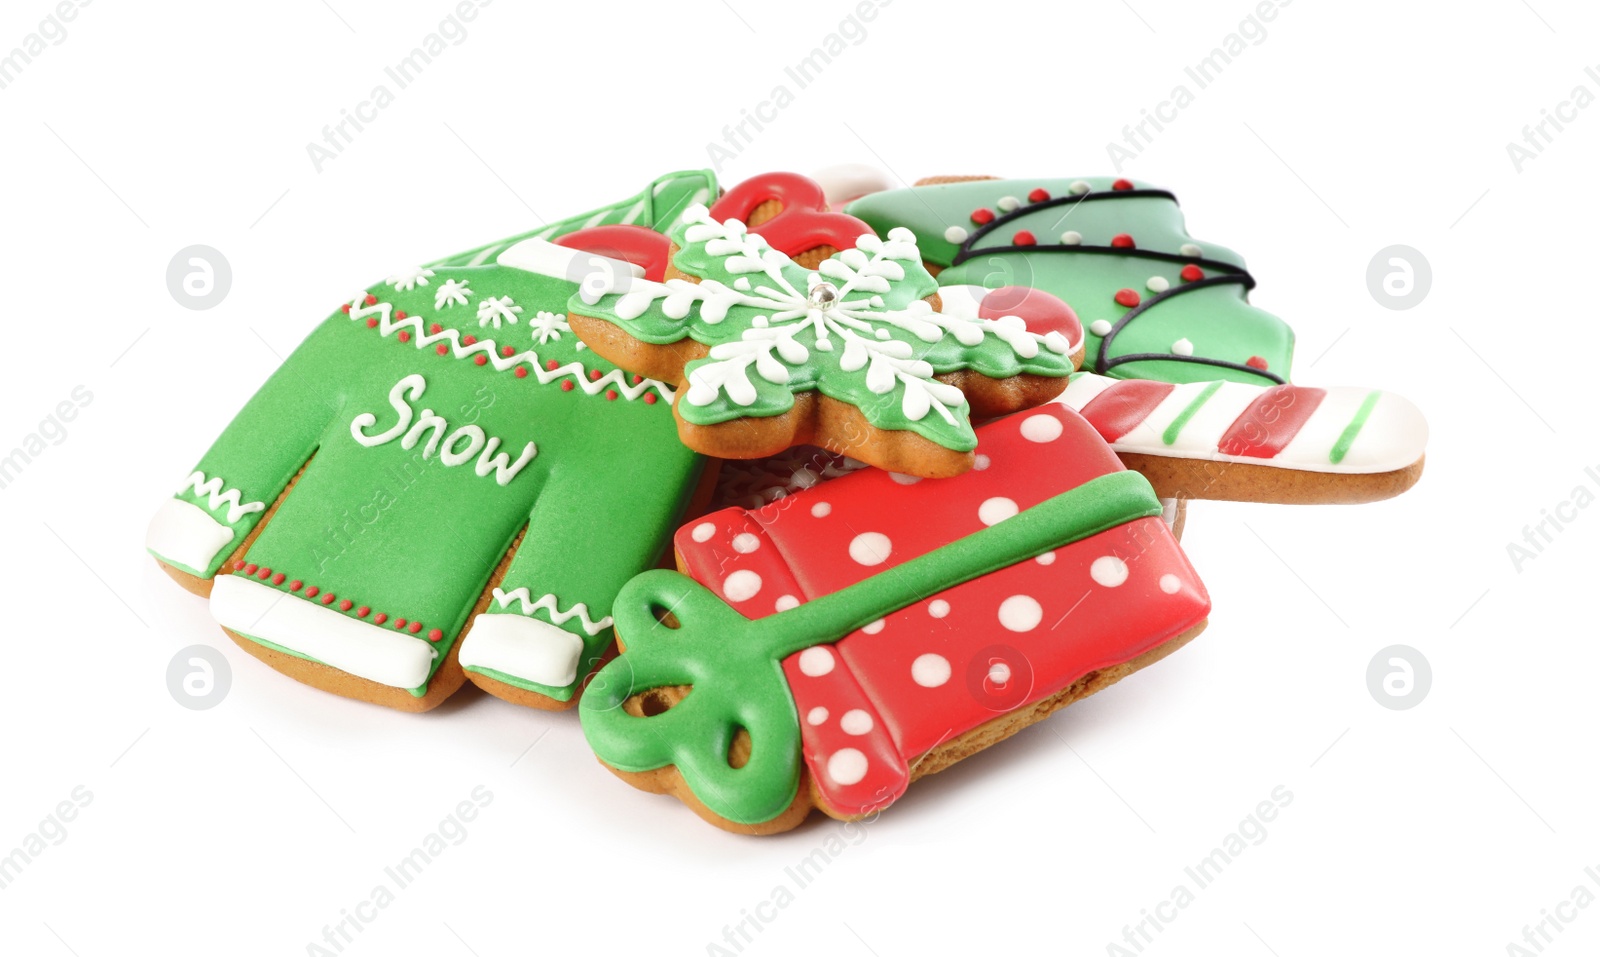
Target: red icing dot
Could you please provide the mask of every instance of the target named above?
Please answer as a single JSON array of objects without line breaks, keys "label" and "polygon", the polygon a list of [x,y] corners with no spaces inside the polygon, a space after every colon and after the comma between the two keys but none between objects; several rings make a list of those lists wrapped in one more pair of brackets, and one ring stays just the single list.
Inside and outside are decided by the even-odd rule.
[{"label": "red icing dot", "polygon": [[377,304],[378,301],[375,295],[368,294],[364,300],[364,304],[369,307]]},{"label": "red icing dot", "polygon": [[366,324],[368,328],[375,328],[379,325],[379,321],[376,317],[372,317],[368,319]]},{"label": "red icing dot", "polygon": [[436,334],[442,331],[442,326],[438,323],[432,323],[429,328],[431,334]]},{"label": "red icing dot", "polygon": [[642,383],[643,379],[642,375],[634,374],[631,378],[632,384],[637,385]]},{"label": "red icing dot", "polygon": [[401,343],[409,342],[411,336],[409,331],[403,330],[398,333],[397,338]]},{"label": "red icing dot", "polygon": [[1036,244],[1036,238],[1032,232],[1027,230],[1022,230],[1017,232],[1013,238],[1013,244],[1020,246],[1031,246]]},{"label": "red icing dot", "polygon": [[615,401],[618,397],[618,393],[613,389],[608,389],[606,393],[606,398],[611,401]]},{"label": "red icing dot", "polygon": [[602,373],[596,369],[594,370],[590,370],[589,377],[592,381],[598,381],[602,377]]},{"label": "red icing dot", "polygon": [[303,581],[296,579],[298,580],[292,580],[289,584],[289,588],[291,592],[298,592],[303,586]]},{"label": "red icing dot", "polygon": [[1042,202],[1050,199],[1050,195],[1048,191],[1042,188],[1034,188],[1028,195],[1029,202]]},{"label": "red icing dot", "polygon": [[264,581],[271,577],[271,569],[264,566],[258,569],[257,576],[259,579]]},{"label": "red icing dot", "polygon": [[1198,266],[1190,264],[1183,267],[1179,274],[1182,280],[1191,282],[1199,280],[1204,276],[1203,270]]},{"label": "red icing dot", "polygon": [[234,570],[238,570],[243,568],[246,563],[242,560],[235,560],[232,566]]},{"label": "red icing dot", "polygon": [[569,379],[563,381],[561,385],[562,391],[572,391],[574,387],[573,381]]},{"label": "red icing dot", "polygon": [[442,639],[443,635],[442,629],[434,628],[428,632],[427,637],[429,641],[436,642]]},{"label": "red icing dot", "polygon": [[1128,234],[1116,234],[1111,241],[1111,246],[1117,248],[1135,248],[1135,243],[1132,237]]},{"label": "red icing dot", "polygon": [[244,571],[246,575],[254,575],[258,567],[255,563],[249,563],[244,566]]},{"label": "red icing dot", "polygon": [[461,340],[463,345],[472,345],[477,341],[476,337],[472,335],[465,335]]},{"label": "red icing dot", "polygon": [[336,597],[334,593],[324,593],[322,597],[322,603],[325,605],[331,605],[334,601]]},{"label": "red icing dot", "polygon": [[525,378],[528,374],[528,369],[524,366],[517,366],[514,371],[514,375],[518,378]]},{"label": "red icing dot", "polygon": [[1246,365],[1252,368],[1264,371],[1268,369],[1269,365],[1267,360],[1260,356],[1252,356],[1247,360]]},{"label": "red icing dot", "polygon": [[408,630],[414,634],[420,632],[423,626],[420,621],[412,621],[409,626]]},{"label": "red icing dot", "polygon": [[350,313],[353,305],[349,303],[345,303],[340,307],[340,311],[346,314]]},{"label": "red icing dot", "polygon": [[388,617],[386,613],[378,612],[373,619],[374,623],[378,624],[382,624],[387,621]]},{"label": "red icing dot", "polygon": [[547,370],[552,371],[556,370],[558,368],[559,364],[557,360],[552,359],[547,361],[546,366]]},{"label": "red icing dot", "polygon": [[313,585],[307,587],[305,591],[305,596],[309,598],[315,597],[319,592],[320,590],[318,586]]},{"label": "red icing dot", "polygon": [[371,611],[370,606],[363,605],[356,609],[356,613],[358,617],[363,618],[367,617]]},{"label": "red icing dot", "polygon": [[397,321],[405,319],[407,317],[407,313],[402,310],[396,310],[394,314],[394,319]]},{"label": "red icing dot", "polygon": [[505,357],[510,357],[516,352],[513,346],[508,345],[503,347],[502,346],[501,354]]},{"label": "red icing dot", "polygon": [[281,572],[273,575],[271,579],[272,584],[277,585],[281,585],[285,579],[286,576]]},{"label": "red icing dot", "polygon": [[652,405],[657,403],[657,395],[653,391],[644,395],[644,403]]},{"label": "red icing dot", "polygon": [[352,601],[348,599],[344,599],[339,602],[339,608],[343,611],[347,611],[351,609],[353,605]]},{"label": "red icing dot", "polygon": [[488,357],[485,355],[480,353],[474,357],[475,364],[480,366],[485,365],[488,361]]},{"label": "red icing dot", "polygon": [[407,624],[407,620],[403,617],[395,619],[394,626],[397,630],[403,630]]},{"label": "red icing dot", "polygon": [[1138,292],[1131,289],[1125,288],[1120,290],[1115,294],[1114,299],[1119,304],[1131,308],[1139,305],[1141,298]]},{"label": "red icing dot", "polygon": [[993,221],[995,217],[994,213],[990,210],[985,208],[981,208],[973,211],[970,218],[972,222],[980,226],[985,225]]},{"label": "red icing dot", "polygon": [[1113,182],[1112,189],[1121,191],[1132,190],[1135,185],[1127,179],[1119,178]]},{"label": "red icing dot", "polygon": [[437,355],[443,356],[447,355],[449,350],[448,345],[444,343],[439,343],[436,348]]}]

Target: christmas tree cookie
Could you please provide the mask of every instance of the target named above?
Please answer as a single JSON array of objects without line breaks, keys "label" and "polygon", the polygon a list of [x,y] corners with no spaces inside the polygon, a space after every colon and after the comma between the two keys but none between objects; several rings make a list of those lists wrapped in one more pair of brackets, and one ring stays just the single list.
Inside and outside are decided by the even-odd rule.
[{"label": "christmas tree cookie", "polygon": [[880,231],[909,228],[941,285],[1031,286],[1054,294],[1075,308],[1089,332],[1084,369],[1103,375],[1177,383],[1221,380],[1270,386],[1288,381],[1294,337],[1284,321],[1249,304],[1247,294],[1255,283],[1238,253],[1188,236],[1175,196],[1166,191],[1124,179],[980,179],[928,182],[923,186],[868,194],[850,203],[845,210]]},{"label": "christmas tree cookie", "polygon": [[[672,234],[675,250],[666,283],[613,274],[585,283],[569,304],[573,327],[597,352],[628,368],[683,387],[673,407],[685,444],[721,458],[756,458],[812,442],[895,471],[928,476],[953,476],[971,467],[976,440],[969,420],[1033,406],[1060,393],[1080,345],[1081,329],[1066,307],[1031,319],[1015,313],[988,318],[979,304],[941,313],[938,288],[911,233],[904,229],[841,235],[838,229],[794,230],[784,249],[774,245],[786,215],[755,225],[696,205]],[[821,247],[832,252],[809,269],[795,259]]]},{"label": "christmas tree cookie", "polygon": [[622,370],[587,348],[566,322],[566,305],[586,275],[643,276],[643,267],[588,252],[580,226],[671,226],[685,206],[716,193],[708,172],[667,176],[635,198],[540,231],[569,245],[532,237],[498,243],[430,266],[404,269],[346,301],[316,328],[237,415],[150,524],[147,549],[184,586],[209,597],[213,615],[244,649],[295,678],[337,693],[412,711],[431,709],[470,678],[501,696],[539,707],[565,707],[611,642],[611,603],[624,582],[656,561],[702,472],[702,458],[679,443],[671,414],[674,385]]}]

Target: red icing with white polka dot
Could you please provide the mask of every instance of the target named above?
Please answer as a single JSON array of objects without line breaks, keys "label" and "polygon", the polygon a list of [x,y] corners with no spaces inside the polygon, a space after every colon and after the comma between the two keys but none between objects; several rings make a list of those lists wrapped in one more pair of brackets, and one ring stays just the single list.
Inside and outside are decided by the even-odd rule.
[{"label": "red icing with white polka dot", "polygon": [[[941,592],[868,625],[836,643],[803,650],[782,663],[798,707],[805,760],[829,808],[852,815],[884,807],[906,790],[915,758],[1007,711],[1053,695],[1090,671],[1129,661],[1202,622],[1209,612],[1209,597],[1161,518],[1139,518],[1075,543]],[[1007,518],[1103,474],[1123,468],[1089,423],[1057,404],[997,420],[977,429],[979,466],[959,477],[928,481],[869,468],[816,486],[757,509],[726,508],[678,530],[676,546],[682,568],[749,618],[760,618],[841,589]]]}]

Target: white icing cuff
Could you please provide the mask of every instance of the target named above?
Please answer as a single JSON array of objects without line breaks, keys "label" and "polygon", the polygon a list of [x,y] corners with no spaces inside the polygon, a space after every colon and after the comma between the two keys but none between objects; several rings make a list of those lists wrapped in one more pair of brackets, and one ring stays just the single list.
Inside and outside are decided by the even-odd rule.
[{"label": "white icing cuff", "polygon": [[414,689],[425,685],[437,651],[425,640],[359,621],[342,613],[235,574],[216,580],[210,599],[211,614],[219,624],[248,637],[272,643],[367,680],[395,688]]},{"label": "white icing cuff", "polygon": [[864,164],[840,164],[814,171],[810,177],[822,187],[826,201],[831,208],[837,209],[854,200],[870,194],[895,188],[896,184],[887,174],[872,166]]},{"label": "white icing cuff", "polygon": [[159,559],[199,575],[205,575],[218,554],[233,541],[234,531],[194,504],[177,499],[168,499],[152,518],[147,531],[146,548]]},{"label": "white icing cuff", "polygon": [[555,688],[562,688],[574,683],[584,644],[579,637],[553,624],[523,615],[486,613],[477,616],[463,642],[459,662],[466,668],[491,669],[519,679]]},{"label": "white icing cuff", "polygon": [[583,250],[564,247],[541,239],[533,238],[517,243],[500,254],[496,260],[499,265],[516,268],[573,282],[582,282],[586,276],[599,270],[614,275],[626,274],[641,280],[645,274],[643,267]]}]

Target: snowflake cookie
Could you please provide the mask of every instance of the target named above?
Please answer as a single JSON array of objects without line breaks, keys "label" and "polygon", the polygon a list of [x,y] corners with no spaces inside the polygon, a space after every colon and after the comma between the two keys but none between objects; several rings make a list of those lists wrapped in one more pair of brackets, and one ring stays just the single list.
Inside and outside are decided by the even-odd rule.
[{"label": "snowflake cookie", "polygon": [[1012,314],[996,315],[987,302],[958,293],[956,307],[948,309],[909,229],[892,229],[884,239],[868,232],[808,270],[737,218],[720,221],[703,205],[689,208],[675,233],[672,265],[662,283],[613,272],[590,275],[569,303],[573,330],[600,355],[641,374],[682,385],[674,409],[682,440],[693,449],[724,458],[757,458],[810,442],[900,472],[932,477],[957,475],[973,466],[976,438],[970,421],[1032,407],[1061,393],[1081,351],[1083,333],[1070,309],[1046,294],[1034,293]]}]

